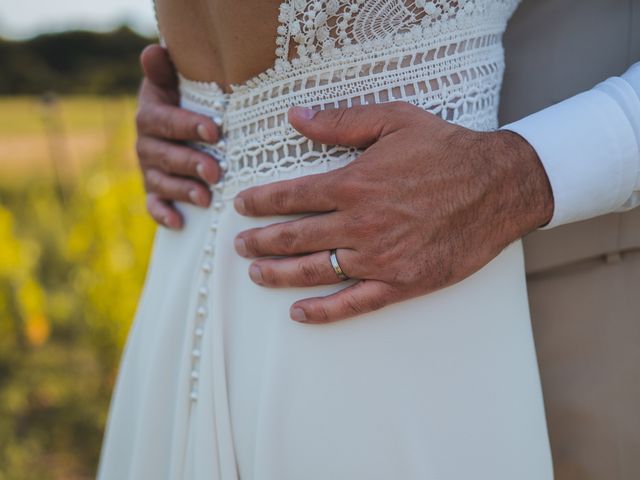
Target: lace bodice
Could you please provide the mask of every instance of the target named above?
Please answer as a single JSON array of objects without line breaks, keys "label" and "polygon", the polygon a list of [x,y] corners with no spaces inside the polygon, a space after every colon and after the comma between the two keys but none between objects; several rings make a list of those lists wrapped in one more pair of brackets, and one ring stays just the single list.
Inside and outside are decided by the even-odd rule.
[{"label": "lace bodice", "polygon": [[274,64],[272,68],[241,84],[231,85],[231,93],[224,93],[216,83],[195,82],[180,76],[182,106],[212,116],[223,126],[224,140],[218,145],[197,145],[222,160],[226,170],[224,195],[230,197],[246,186],[282,178],[336,168],[345,164],[359,153],[355,148],[317,144],[300,136],[287,122],[286,113],[290,106],[299,105],[323,109],[400,100],[410,102],[449,121],[477,130],[497,129],[497,107],[504,66],[501,40],[507,22],[520,0],[287,0],[280,4]]}]

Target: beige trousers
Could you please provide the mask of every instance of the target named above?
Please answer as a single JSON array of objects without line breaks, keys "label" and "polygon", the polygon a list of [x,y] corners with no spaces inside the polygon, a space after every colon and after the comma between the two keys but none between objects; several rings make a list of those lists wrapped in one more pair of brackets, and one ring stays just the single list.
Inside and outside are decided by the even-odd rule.
[{"label": "beige trousers", "polygon": [[556,480],[640,480],[640,248],[590,259],[528,275],[529,298],[556,475]]}]

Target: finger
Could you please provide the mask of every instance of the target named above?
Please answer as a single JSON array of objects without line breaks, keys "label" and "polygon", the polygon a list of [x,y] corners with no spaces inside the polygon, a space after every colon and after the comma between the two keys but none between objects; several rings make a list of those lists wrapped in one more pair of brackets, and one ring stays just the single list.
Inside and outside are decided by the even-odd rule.
[{"label": "finger", "polygon": [[[330,251],[326,250],[308,255],[297,257],[290,257],[279,259],[260,259],[252,263],[249,270],[249,276],[257,284],[268,287],[304,287],[335,284],[342,281],[333,269],[330,259]],[[364,264],[357,251],[350,249],[338,249],[337,254],[343,272],[349,272],[349,276],[355,278],[362,278]]]},{"label": "finger", "polygon": [[250,229],[239,233],[234,240],[236,251],[242,256],[248,258],[270,256],[295,255],[348,246],[351,239],[341,215],[336,213],[329,214],[313,215],[290,221],[277,223],[264,227]]},{"label": "finger", "polygon": [[145,47],[140,56],[140,62],[145,76],[153,83],[164,88],[176,89],[178,84],[177,77],[174,66],[170,58],[166,49],[156,43]]},{"label": "finger", "polygon": [[211,193],[209,189],[201,183],[187,178],[168,175],[159,170],[153,169],[147,169],[144,176],[145,186],[145,190],[149,193],[154,193],[164,200],[188,202],[201,207],[207,207],[211,201]]},{"label": "finger", "polygon": [[[141,110],[138,115],[143,114],[143,121],[147,107],[154,106],[171,106],[179,110],[177,105],[179,96],[177,75],[173,64],[166,49],[155,43],[145,48],[141,54],[140,60],[145,75],[140,92],[140,100]],[[182,115],[174,121],[179,122],[183,121],[189,123],[175,127],[159,125],[160,132],[175,131],[178,137],[169,137],[159,134],[163,137],[179,140],[200,140],[213,143],[218,141],[219,135],[218,128],[209,117],[192,113],[188,116]],[[156,115],[156,111],[151,111],[151,116]],[[150,126],[156,125],[153,121]],[[185,129],[187,133],[181,134]],[[169,113],[172,117],[175,113]],[[157,117],[157,121],[163,117]]]},{"label": "finger", "polygon": [[146,203],[148,212],[157,223],[172,229],[180,229],[183,224],[183,220],[182,216],[176,208],[168,201],[163,200],[155,194],[151,193],[147,195]]},{"label": "finger", "polygon": [[237,212],[243,215],[254,216],[285,215],[299,213],[313,213],[333,211],[337,209],[336,196],[334,192],[340,191],[342,182],[340,174],[344,170],[340,168],[326,173],[307,175],[293,179],[275,182],[247,189],[239,193],[234,200],[234,206]]},{"label": "finger", "polygon": [[305,299],[293,304],[290,310],[291,319],[304,323],[327,323],[348,318],[377,310],[396,301],[397,295],[394,289],[386,283],[375,280],[360,280],[360,281],[340,291],[325,297],[318,297]]},{"label": "finger", "polygon": [[152,137],[144,136],[138,138],[136,145],[137,154],[142,168],[153,168],[161,170],[167,174],[182,175],[200,179],[210,184],[215,183],[220,179],[221,173],[217,161],[209,155],[190,147],[169,142]]},{"label": "finger", "polygon": [[201,141],[212,143],[219,141],[219,129],[210,118],[170,104],[164,103],[157,99],[146,99],[141,96],[140,107],[136,116],[136,124],[139,135],[148,135],[170,140],[183,141]]},{"label": "finger", "polygon": [[388,103],[369,105],[359,105],[348,108],[328,109],[318,111],[296,106],[289,109],[288,116],[290,124],[304,136],[319,143],[337,145],[342,145],[365,148],[379,140],[380,138],[406,124],[409,114],[419,108],[405,102],[388,102]]}]

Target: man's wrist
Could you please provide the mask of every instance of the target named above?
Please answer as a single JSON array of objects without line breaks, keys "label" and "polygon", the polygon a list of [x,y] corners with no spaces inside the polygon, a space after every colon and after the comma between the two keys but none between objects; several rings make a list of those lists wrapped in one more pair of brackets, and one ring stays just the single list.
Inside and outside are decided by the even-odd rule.
[{"label": "man's wrist", "polygon": [[553,193],[549,179],[542,163],[535,149],[521,136],[516,133],[505,130],[495,132],[497,140],[497,148],[507,176],[505,180],[509,182],[512,201],[510,210],[511,218],[518,236],[523,236],[549,223],[553,217],[554,209],[554,202]]}]

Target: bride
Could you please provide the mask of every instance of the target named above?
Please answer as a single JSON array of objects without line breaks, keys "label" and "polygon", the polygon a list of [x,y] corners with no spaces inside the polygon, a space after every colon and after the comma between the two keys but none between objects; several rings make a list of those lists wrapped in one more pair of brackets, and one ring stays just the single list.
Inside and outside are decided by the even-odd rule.
[{"label": "bride", "polygon": [[[152,479],[263,480],[446,479],[537,480],[552,479],[550,453],[528,309],[521,244],[517,241],[494,253],[495,259],[454,285],[345,320],[328,323],[302,322],[300,311],[289,308],[305,296],[320,298],[377,281],[355,244],[339,245],[334,237],[316,232],[314,252],[272,252],[271,267],[293,259],[323,262],[331,276],[313,287],[289,286],[269,289],[248,277],[251,253],[236,242],[275,224],[292,221],[292,216],[246,215],[237,201],[249,188],[285,180],[314,180],[317,173],[333,172],[336,183],[315,181],[297,189],[301,219],[311,189],[326,207],[304,221],[331,214],[347,231],[358,230],[358,220],[339,217],[339,198],[352,193],[337,175],[352,171],[379,149],[373,141],[321,142],[308,139],[300,112],[313,113],[394,102],[389,113],[399,123],[416,108],[436,115],[424,115],[444,132],[455,125],[476,131],[496,130],[498,99],[503,70],[501,35],[519,0],[289,0],[283,1],[157,0],[157,16],[162,37],[180,76],[181,107],[209,116],[221,127],[216,138],[193,145],[217,159],[224,178],[211,185],[214,202],[208,209],[179,204],[187,224],[182,231],[158,229],[144,289],[124,353],[110,411],[98,476],[99,480]],[[415,179],[398,176],[398,190]],[[392,161],[381,175],[394,175]],[[363,198],[365,204],[375,205],[374,198]],[[312,110],[288,110],[299,105]]]}]

